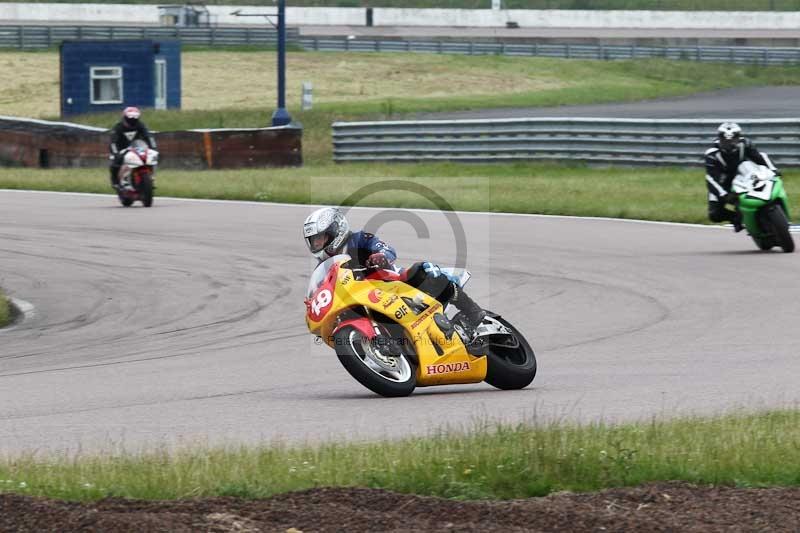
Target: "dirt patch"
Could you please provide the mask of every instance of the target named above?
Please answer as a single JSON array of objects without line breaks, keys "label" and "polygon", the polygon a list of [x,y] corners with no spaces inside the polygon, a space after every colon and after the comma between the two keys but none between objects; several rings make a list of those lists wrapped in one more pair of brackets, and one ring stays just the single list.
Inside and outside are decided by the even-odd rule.
[{"label": "dirt patch", "polygon": [[262,500],[223,498],[171,501],[145,501],[109,499],[83,504],[10,494],[0,495],[0,531],[28,532],[57,531],[283,532],[384,531],[477,531],[486,532],[545,531],[679,531],[683,532],[778,531],[800,531],[800,488],[771,488],[749,489],[697,486],[684,483],[671,482],[582,494],[560,493],[546,497],[509,501],[459,501],[394,493],[382,490],[351,488],[324,488],[285,494]]}]

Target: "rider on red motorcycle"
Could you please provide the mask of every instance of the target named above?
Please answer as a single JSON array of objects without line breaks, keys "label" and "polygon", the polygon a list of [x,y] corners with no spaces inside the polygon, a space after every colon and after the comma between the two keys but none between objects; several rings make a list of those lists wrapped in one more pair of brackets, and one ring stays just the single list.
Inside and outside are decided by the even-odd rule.
[{"label": "rider on red motorcycle", "polygon": [[119,172],[123,159],[125,150],[136,140],[140,139],[147,143],[148,147],[152,149],[156,149],[156,141],[145,125],[140,119],[141,113],[137,107],[127,107],[123,110],[121,119],[112,129],[111,140],[109,145],[111,162],[110,169],[110,175],[112,186],[116,189],[132,190],[130,183],[126,180],[119,184]]},{"label": "rider on red motorcycle", "polygon": [[437,265],[429,262],[417,262],[405,271],[393,265],[397,257],[395,249],[374,235],[363,231],[352,232],[344,215],[336,208],[327,207],[315,210],[305,219],[303,231],[305,240],[312,254],[321,262],[336,255],[345,253],[351,256],[355,263],[368,267],[392,270],[400,273],[402,281],[433,296],[443,303],[452,303],[462,314],[462,322],[466,329],[469,338],[474,339],[476,330],[487,313],[471,299],[454,280],[450,279]]}]

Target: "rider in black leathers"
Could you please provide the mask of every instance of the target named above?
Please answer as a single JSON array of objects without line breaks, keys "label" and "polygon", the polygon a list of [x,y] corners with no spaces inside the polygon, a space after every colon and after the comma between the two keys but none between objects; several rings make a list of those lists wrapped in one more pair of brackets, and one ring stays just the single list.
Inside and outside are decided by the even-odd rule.
[{"label": "rider in black leathers", "polygon": [[725,122],[719,126],[717,138],[714,142],[712,147],[705,151],[706,180],[708,191],[708,215],[710,220],[714,222],[730,221],[737,232],[742,230],[741,215],[738,210],[733,211],[726,208],[727,203],[735,206],[738,198],[736,194],[731,192],[732,182],[736,175],[739,164],[748,160],[760,165],[768,167],[778,176],[779,172],[765,153],[758,150],[749,139],[742,136],[742,130],[738,124],[731,122]]},{"label": "rider in black leathers", "polygon": [[112,185],[115,189],[122,188],[129,190],[131,189],[130,183],[124,183],[120,184],[118,174],[121,167],[125,149],[129,147],[135,140],[140,139],[146,142],[149,148],[156,149],[156,143],[153,136],[145,125],[140,119],[141,113],[139,109],[135,107],[126,107],[123,112],[121,120],[112,128],[110,144],[109,148],[111,161],[110,169],[110,177]]}]

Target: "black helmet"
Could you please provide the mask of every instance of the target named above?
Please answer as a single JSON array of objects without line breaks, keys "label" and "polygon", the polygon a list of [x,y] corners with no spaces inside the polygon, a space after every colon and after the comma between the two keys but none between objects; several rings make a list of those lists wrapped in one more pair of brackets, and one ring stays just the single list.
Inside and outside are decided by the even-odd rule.
[{"label": "black helmet", "polygon": [[739,125],[733,122],[723,122],[718,129],[718,139],[720,150],[729,153],[735,151],[737,148],[741,139],[742,130]]}]

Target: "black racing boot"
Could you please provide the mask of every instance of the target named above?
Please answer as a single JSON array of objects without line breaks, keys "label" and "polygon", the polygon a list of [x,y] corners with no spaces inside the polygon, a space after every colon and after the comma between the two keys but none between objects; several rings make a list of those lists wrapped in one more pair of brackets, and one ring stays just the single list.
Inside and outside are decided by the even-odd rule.
[{"label": "black racing boot", "polygon": [[119,179],[118,175],[119,167],[115,167],[111,166],[109,170],[110,170],[110,179],[112,187],[116,190],[120,189],[119,188]]},{"label": "black racing boot", "polygon": [[453,283],[453,295],[450,301],[460,312],[460,321],[465,331],[465,344],[470,344],[475,340],[478,327],[486,316],[486,312],[479,306],[457,285]]},{"label": "black racing boot", "polygon": [[731,221],[733,226],[736,233],[742,231],[743,227],[742,221],[742,217],[741,213],[737,210],[732,216]]}]

